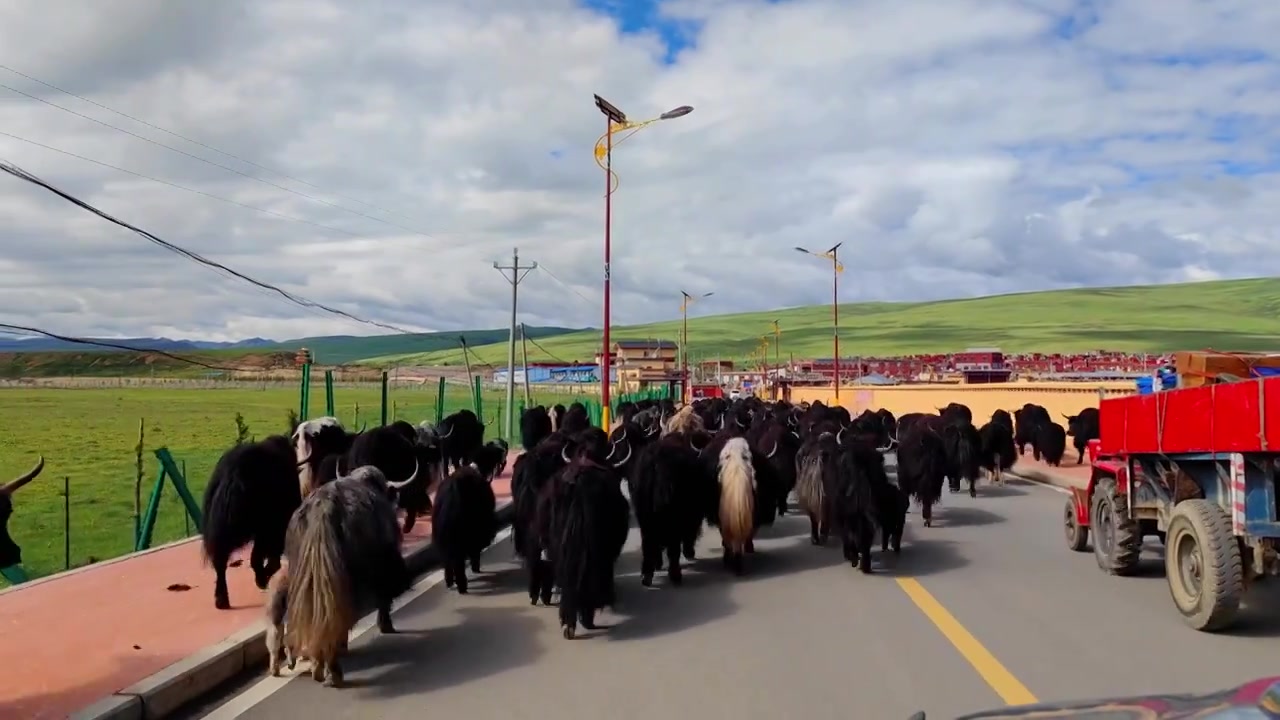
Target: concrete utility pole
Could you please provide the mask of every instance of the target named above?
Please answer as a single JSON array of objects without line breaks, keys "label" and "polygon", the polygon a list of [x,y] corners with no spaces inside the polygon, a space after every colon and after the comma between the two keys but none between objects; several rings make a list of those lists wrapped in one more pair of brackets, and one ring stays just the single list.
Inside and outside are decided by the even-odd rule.
[{"label": "concrete utility pole", "polygon": [[[510,443],[514,441],[514,407],[515,385],[514,379],[516,348],[518,294],[518,286],[527,274],[538,267],[537,262],[522,266],[519,259],[518,248],[514,248],[512,265],[505,266],[495,262],[492,266],[500,271],[512,286],[510,329],[506,386],[506,411],[505,436]],[[506,275],[509,270],[511,275]]]}]

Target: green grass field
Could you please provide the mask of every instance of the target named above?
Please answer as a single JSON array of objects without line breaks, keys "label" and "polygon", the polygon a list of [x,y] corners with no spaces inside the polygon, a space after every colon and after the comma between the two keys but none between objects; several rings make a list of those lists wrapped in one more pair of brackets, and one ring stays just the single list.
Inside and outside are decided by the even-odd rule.
[{"label": "green grass field", "polygon": [[[47,457],[43,475],[15,494],[15,511],[8,528],[23,551],[24,567],[32,578],[64,570],[63,477],[70,477],[71,566],[77,566],[122,555],[133,550],[133,499],[139,420],[145,429],[143,508],[160,467],[152,451],[166,445],[179,462],[185,463],[189,483],[198,503],[217,458],[237,439],[236,412],[241,413],[251,433],[259,438],[286,431],[288,410],[297,408],[297,389],[236,389],[97,388],[93,389],[0,389],[0,415],[8,419],[0,430],[0,483],[30,468],[39,453]],[[357,402],[361,422],[376,426],[380,420],[379,386],[371,384],[351,388],[340,386],[335,390],[336,412],[348,427],[355,426]],[[421,389],[393,388],[389,395],[391,418],[417,422],[435,417],[436,386],[430,383]],[[153,547],[188,535],[184,510],[172,488],[167,488],[153,538]],[[486,438],[500,436],[503,393],[489,390],[482,396],[482,413],[489,426]],[[472,405],[465,389],[449,385],[445,401],[445,414]],[[324,414],[324,384],[317,382],[311,391],[312,417]],[[535,402],[572,402],[572,397],[535,393]]]},{"label": "green grass field", "polygon": [[[841,355],[885,356],[953,352],[976,346],[996,346],[1007,352],[1077,352],[1101,349],[1153,353],[1187,349],[1267,350],[1280,348],[1280,279],[1255,279],[1170,285],[1066,290],[920,303],[865,303],[840,305]],[[831,356],[831,306],[813,306],[764,312],[689,318],[689,349],[693,358],[741,360],[755,353],[762,335],[772,335],[772,320],[780,321],[782,357],[810,358]],[[599,330],[556,335],[529,346],[530,361],[593,361],[600,342]],[[679,319],[650,325],[614,327],[612,339],[679,339]],[[369,364],[403,363],[433,366],[461,364],[460,350],[371,358]],[[505,366],[505,343],[473,347],[473,361]]]}]

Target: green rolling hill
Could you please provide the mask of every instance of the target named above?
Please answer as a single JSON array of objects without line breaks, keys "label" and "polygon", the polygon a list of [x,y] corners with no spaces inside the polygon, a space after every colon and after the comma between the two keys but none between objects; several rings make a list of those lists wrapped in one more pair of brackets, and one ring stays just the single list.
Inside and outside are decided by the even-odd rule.
[{"label": "green rolling hill", "polygon": [[[857,303],[840,305],[842,355],[887,356],[958,351],[968,347],[995,346],[1007,352],[1076,352],[1102,349],[1154,353],[1185,349],[1280,350],[1280,279],[1268,278],[1164,285],[1061,290],[919,303]],[[744,359],[757,350],[762,335],[772,335],[772,320],[780,321],[782,354],[798,358],[831,357],[831,306],[810,306],[763,312],[689,318],[690,354],[696,359]],[[560,334],[529,344],[529,361],[592,362],[600,343],[599,329]],[[462,364],[462,352],[456,348],[436,351],[372,357],[362,363],[437,366]],[[613,328],[613,339],[679,338],[680,320]],[[500,367],[506,363],[506,342],[483,345],[468,337],[475,362]]]}]

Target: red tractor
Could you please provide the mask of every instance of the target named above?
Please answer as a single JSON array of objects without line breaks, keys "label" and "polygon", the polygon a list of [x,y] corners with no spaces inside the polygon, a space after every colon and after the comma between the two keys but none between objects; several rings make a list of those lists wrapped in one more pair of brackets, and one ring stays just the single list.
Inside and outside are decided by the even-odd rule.
[{"label": "red tractor", "polygon": [[1212,632],[1224,630],[1234,623],[1244,591],[1255,580],[1280,573],[1280,527],[1276,477],[1280,462],[1280,376],[1101,400],[1099,411],[1100,438],[1090,442],[1091,478],[1086,488],[1075,488],[1065,510],[1065,532],[1071,550],[1087,552],[1092,529],[1094,553],[1101,569],[1113,575],[1130,575],[1136,570],[1144,538],[1155,535],[1164,543],[1166,574],[1173,602],[1191,628]]}]

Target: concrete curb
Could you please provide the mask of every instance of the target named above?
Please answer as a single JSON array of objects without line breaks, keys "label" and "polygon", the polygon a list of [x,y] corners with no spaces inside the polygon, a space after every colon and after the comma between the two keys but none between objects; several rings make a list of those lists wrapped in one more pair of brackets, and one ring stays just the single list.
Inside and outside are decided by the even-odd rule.
[{"label": "concrete curb", "polygon": [[[265,629],[259,622],[250,627],[173,664],[135,684],[106,697],[70,715],[70,720],[157,720],[168,716],[246,670],[266,663]],[[439,565],[439,556],[430,540],[408,549],[405,555],[406,563],[416,578]],[[497,510],[500,528],[508,526],[514,517],[514,504],[509,502]]]}]

